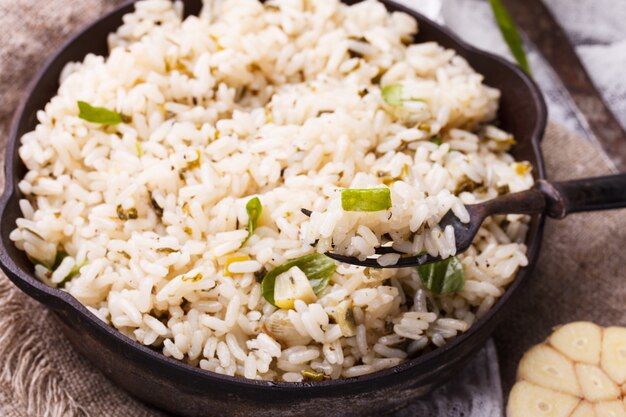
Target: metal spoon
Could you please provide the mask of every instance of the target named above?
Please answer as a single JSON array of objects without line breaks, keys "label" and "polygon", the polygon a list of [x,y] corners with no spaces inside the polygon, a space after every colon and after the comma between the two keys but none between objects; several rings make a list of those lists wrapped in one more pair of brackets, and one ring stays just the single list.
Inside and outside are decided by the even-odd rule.
[{"label": "metal spoon", "polygon": [[[441,219],[439,226],[443,231],[447,225],[453,226],[456,244],[456,254],[461,253],[468,249],[486,217],[499,214],[537,214],[544,213],[550,217],[560,219],[571,213],[621,208],[626,207],[626,173],[609,176],[599,177],[552,183],[544,180],[538,181],[533,188],[525,191],[504,195],[478,204],[465,205],[470,217],[469,223],[463,223],[450,211]],[[381,266],[377,261],[377,257],[369,257],[363,260],[353,257],[330,252],[325,253],[331,258],[341,262],[361,266],[377,268],[396,268],[417,266],[442,260],[441,257],[426,254],[412,255],[395,251],[391,246],[382,246],[376,249],[376,254],[398,253],[401,257],[396,264]],[[306,209],[301,209],[305,215],[310,216],[312,212]]]}]

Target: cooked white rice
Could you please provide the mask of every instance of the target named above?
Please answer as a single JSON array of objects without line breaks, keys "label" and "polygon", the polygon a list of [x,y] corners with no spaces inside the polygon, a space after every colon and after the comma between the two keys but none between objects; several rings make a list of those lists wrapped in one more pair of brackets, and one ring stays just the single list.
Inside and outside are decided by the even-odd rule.
[{"label": "cooked white rice", "polygon": [[[387,232],[402,252],[454,255],[452,230],[440,230],[436,223],[449,210],[467,221],[464,205],[529,188],[534,183],[527,164],[517,162],[506,152],[513,142],[511,136],[492,125],[500,97],[462,58],[434,43],[406,45],[417,29],[414,19],[400,13],[389,14],[381,4],[371,0],[349,7],[337,1],[278,0],[264,5],[254,0],[208,0],[200,16],[182,19],[182,4],[154,0],[138,2],[117,32],[110,36],[110,57],[88,55],[83,62],[66,65],[58,94],[39,112],[37,129],[24,135],[19,153],[29,171],[20,183],[22,214],[10,238],[36,262],[36,275],[51,286],[61,285],[97,316],[137,342],[160,349],[166,355],[214,372],[255,379],[299,381],[310,368],[331,378],[352,377],[391,367],[464,331],[490,309],[526,261],[524,243],[527,219],[521,216],[499,216],[486,221],[472,247],[460,256],[466,279],[463,291],[440,296],[425,290],[415,269],[371,271],[339,264],[328,287],[312,304],[297,300],[293,310],[278,310],[263,298],[256,274],[315,251],[333,250],[362,257],[371,255]],[[341,188],[390,187],[393,204],[391,210],[372,213],[345,212],[341,208]],[[132,116],[132,122],[106,127],[78,118],[77,100]],[[261,199],[263,214],[255,234],[241,247],[248,233],[246,203],[255,195]],[[329,317],[339,304],[349,306],[354,317],[355,333],[348,335]],[[400,82],[409,101],[393,108],[381,98],[381,86]],[[60,251],[68,254],[53,272],[49,269]],[[381,257],[380,264],[393,264],[398,256]],[[310,219],[299,212],[302,207],[315,211]],[[122,219],[121,213],[136,211],[136,218]],[[437,135],[443,142],[440,146],[430,140]]]}]

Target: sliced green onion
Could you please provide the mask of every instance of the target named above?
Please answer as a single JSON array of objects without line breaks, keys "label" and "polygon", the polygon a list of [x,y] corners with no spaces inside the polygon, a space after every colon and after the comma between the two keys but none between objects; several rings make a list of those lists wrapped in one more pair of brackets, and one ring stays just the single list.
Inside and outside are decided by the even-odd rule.
[{"label": "sliced green onion", "polygon": [[531,72],[521,37],[511,16],[500,0],[490,0],[490,4],[494,14],[496,21],[504,39],[518,64],[527,74],[531,74]]},{"label": "sliced green onion", "polygon": [[397,84],[391,84],[384,86],[381,90],[381,94],[383,99],[388,105],[396,107],[402,106],[405,101],[418,101],[425,102],[425,100],[421,98],[404,98],[403,85],[395,83]]},{"label": "sliced green onion", "polygon": [[404,101],[402,97],[403,93],[403,86],[400,84],[390,84],[383,87],[381,91],[382,98],[388,105],[393,106],[401,106]]},{"label": "sliced green onion", "polygon": [[389,188],[373,188],[371,189],[346,189],[342,190],[342,208],[345,211],[360,212],[373,212],[385,210],[391,208],[392,204]]},{"label": "sliced green onion", "polygon": [[79,114],[79,118],[92,123],[108,125],[116,125],[125,122],[126,117],[125,117],[119,113],[112,111],[102,107],[95,107],[83,101],[78,101]]},{"label": "sliced green onion", "polygon": [[262,205],[258,197],[254,197],[248,201],[246,205],[246,209],[248,216],[248,234],[241,246],[243,246],[254,233],[259,219],[262,213]]},{"label": "sliced green onion", "polygon": [[418,266],[417,270],[424,287],[434,293],[443,294],[461,291],[464,287],[465,277],[462,265],[457,257],[454,256],[441,261]]},{"label": "sliced green onion", "polygon": [[261,283],[262,293],[265,299],[273,305],[275,305],[274,292],[276,277],[294,267],[298,267],[307,277],[316,296],[323,291],[327,286],[336,269],[336,265],[334,261],[323,254],[317,253],[313,253],[287,262],[275,268],[267,273],[263,278]]}]

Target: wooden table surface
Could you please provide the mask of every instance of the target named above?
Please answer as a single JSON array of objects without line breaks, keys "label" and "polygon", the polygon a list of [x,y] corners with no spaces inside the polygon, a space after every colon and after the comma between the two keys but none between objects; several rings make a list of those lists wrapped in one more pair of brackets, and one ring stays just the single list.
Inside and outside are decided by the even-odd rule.
[{"label": "wooden table surface", "polygon": [[591,78],[577,54],[566,33],[560,26],[547,6],[540,0],[527,0],[523,2],[516,0],[504,0],[504,3],[520,27],[539,50],[543,57],[553,68],[569,93],[574,103],[581,112],[588,124],[591,131],[601,144],[605,151],[620,171],[626,171],[626,136],[620,124],[605,102],[600,92],[595,86]]}]

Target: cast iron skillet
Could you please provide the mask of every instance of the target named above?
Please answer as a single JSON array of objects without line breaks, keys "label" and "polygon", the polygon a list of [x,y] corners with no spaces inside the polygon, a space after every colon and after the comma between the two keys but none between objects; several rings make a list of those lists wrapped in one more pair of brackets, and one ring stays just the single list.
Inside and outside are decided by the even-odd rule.
[{"label": "cast iron skillet", "polygon": [[[316,383],[290,383],[253,381],[211,373],[164,356],[131,340],[98,319],[68,293],[46,286],[34,277],[32,263],[10,242],[9,235],[20,213],[18,202],[21,197],[16,184],[27,172],[17,153],[20,136],[36,127],[36,113],[56,94],[60,72],[68,61],[81,61],[87,53],[106,55],[106,36],[122,24],[122,16],[134,9],[131,2],[104,16],[72,38],[61,48],[35,77],[16,112],[10,132],[5,165],[6,185],[0,204],[1,267],[17,287],[55,312],[66,335],[78,352],[86,357],[111,380],[137,397],[155,406],[185,416],[317,416],[378,415],[390,412],[423,395],[461,370],[474,353],[482,347],[500,321],[504,318],[511,299],[529,278],[540,248],[544,219],[543,215],[533,216],[527,238],[529,266],[520,270],[516,278],[493,308],[468,331],[448,342],[445,346],[408,361],[396,367],[360,377]],[[513,133],[518,142],[513,151],[515,157],[532,163],[535,180],[546,178],[540,145],[546,122],[546,107],[538,87],[517,67],[500,58],[469,46],[447,30],[411,10],[390,1],[382,0],[390,11],[404,11],[420,22],[415,42],[434,41],[448,48],[452,48],[468,60],[472,67],[485,76],[486,83],[501,90],[502,95],[498,117],[502,128]],[[201,0],[185,0],[186,14],[197,14],[201,7]]]}]

